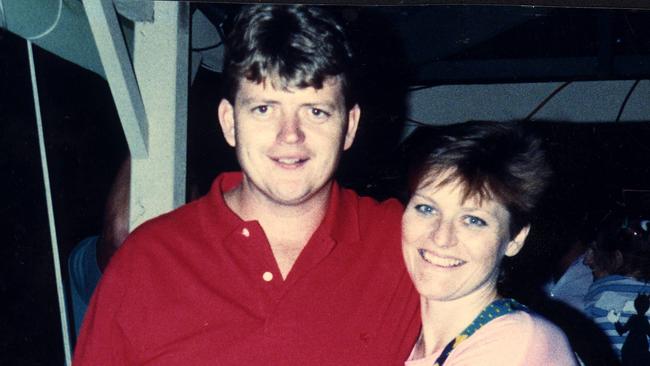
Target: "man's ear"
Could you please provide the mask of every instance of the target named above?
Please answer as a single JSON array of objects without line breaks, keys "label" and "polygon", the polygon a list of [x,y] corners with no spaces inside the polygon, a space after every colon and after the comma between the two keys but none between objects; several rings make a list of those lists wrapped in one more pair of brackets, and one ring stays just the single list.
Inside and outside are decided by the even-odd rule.
[{"label": "man's ear", "polygon": [[348,124],[344,142],[344,150],[350,149],[355,138],[361,114],[360,108],[358,104],[355,104],[348,113]]},{"label": "man's ear", "polygon": [[521,229],[517,235],[508,243],[505,251],[505,255],[509,257],[515,256],[522,248],[530,230],[530,224]]},{"label": "man's ear", "polygon": [[234,113],[234,109],[232,105],[228,100],[224,98],[220,102],[218,108],[218,117],[221,128],[225,139],[230,146],[235,147],[236,145],[235,132]]}]

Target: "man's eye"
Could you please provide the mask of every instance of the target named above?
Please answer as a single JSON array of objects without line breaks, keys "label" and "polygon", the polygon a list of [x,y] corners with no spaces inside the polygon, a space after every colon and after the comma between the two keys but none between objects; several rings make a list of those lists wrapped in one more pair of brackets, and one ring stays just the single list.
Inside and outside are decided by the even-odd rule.
[{"label": "man's eye", "polygon": [[330,116],[330,113],[318,108],[311,108],[310,113],[311,111],[312,116],[313,116],[320,119],[327,118]]},{"label": "man's eye", "polygon": [[465,224],[473,226],[482,227],[487,226],[487,223],[482,219],[478,217],[470,215],[467,215],[464,220]]},{"label": "man's eye", "polygon": [[430,215],[434,213],[434,209],[432,206],[425,204],[418,204],[414,206],[415,210],[419,212],[420,213],[427,215]]},{"label": "man's eye", "polygon": [[252,110],[253,113],[258,114],[266,114],[269,110],[269,106],[267,105],[259,105],[261,106],[254,107]]}]

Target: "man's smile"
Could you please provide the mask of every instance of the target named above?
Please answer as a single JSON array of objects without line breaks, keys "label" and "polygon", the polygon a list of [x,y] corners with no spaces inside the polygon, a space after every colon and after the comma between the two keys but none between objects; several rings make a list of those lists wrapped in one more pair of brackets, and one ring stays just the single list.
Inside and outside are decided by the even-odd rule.
[{"label": "man's smile", "polygon": [[301,167],[305,165],[305,163],[310,159],[307,157],[271,157],[271,160],[282,168],[287,169],[296,169]]}]

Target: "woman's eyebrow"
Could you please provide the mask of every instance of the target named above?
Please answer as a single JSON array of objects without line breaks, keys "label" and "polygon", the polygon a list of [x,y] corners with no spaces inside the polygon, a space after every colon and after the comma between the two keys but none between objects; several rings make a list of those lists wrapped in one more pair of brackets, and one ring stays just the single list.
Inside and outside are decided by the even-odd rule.
[{"label": "woman's eyebrow", "polygon": [[419,198],[427,201],[433,203],[435,203],[435,200],[425,195],[417,193],[414,193],[413,195],[415,198],[415,196],[419,197]]}]

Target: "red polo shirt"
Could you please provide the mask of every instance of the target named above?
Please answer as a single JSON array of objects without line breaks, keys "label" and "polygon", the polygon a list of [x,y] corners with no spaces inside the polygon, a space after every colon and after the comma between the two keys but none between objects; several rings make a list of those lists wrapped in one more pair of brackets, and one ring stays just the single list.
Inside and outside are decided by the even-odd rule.
[{"label": "red polo shirt", "polygon": [[407,357],[418,335],[420,320],[418,307],[419,299],[404,268],[400,247],[401,204],[393,200],[381,204],[334,184],[325,218],[304,248],[287,277],[283,280],[263,230],[256,221],[243,221],[226,206],[222,194],[241,182],[241,174],[228,173],[217,178],[209,194],[199,200],[147,222],[135,230],[111,261],[91,301],[75,352],[73,365],[401,365]]}]

